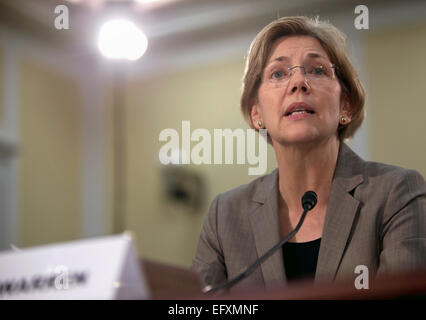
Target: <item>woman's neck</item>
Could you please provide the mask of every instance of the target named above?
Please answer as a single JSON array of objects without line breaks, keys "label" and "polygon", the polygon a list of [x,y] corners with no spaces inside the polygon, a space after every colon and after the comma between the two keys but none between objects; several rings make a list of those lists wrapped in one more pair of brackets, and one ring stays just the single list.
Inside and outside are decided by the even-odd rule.
[{"label": "woman's neck", "polygon": [[327,205],[332,179],[336,165],[340,143],[337,137],[334,137],[321,143],[312,144],[288,145],[283,145],[274,143],[274,147],[278,165],[279,175],[279,189],[282,199],[290,212],[294,211],[299,212],[301,208],[301,198],[306,191],[311,190],[315,191],[318,196],[318,207],[322,207]]}]

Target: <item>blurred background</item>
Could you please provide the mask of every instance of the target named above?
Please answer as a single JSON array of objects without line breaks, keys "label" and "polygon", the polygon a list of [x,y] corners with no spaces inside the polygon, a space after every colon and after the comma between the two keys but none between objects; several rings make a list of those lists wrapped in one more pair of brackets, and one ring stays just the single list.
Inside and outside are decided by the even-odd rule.
[{"label": "blurred background", "polygon": [[[159,0],[155,1],[117,0],[0,0],[0,250],[10,250],[10,244],[25,247],[114,234],[129,230],[134,233],[138,252],[141,257],[188,267],[194,255],[203,220],[215,195],[256,178],[248,175],[249,165],[204,165],[164,166],[158,160],[159,149],[165,144],[158,139],[162,129],[173,128],[181,135],[181,121],[190,120],[191,130],[204,127],[212,133],[214,128],[248,128],[240,113],[239,102],[245,57],[252,39],[267,24],[278,17],[290,15],[318,16],[328,20],[347,34],[350,55],[367,89],[367,117],[361,129],[349,144],[364,159],[388,163],[414,169],[426,176],[425,120],[426,66],[426,1],[369,1],[305,0],[301,1],[253,0]],[[98,35],[102,23],[117,17],[129,19],[145,33],[149,43],[145,54],[137,60],[115,60],[104,57],[98,49]],[[360,4],[367,5],[369,12],[369,30],[357,30],[354,25],[355,7]],[[54,12],[58,5],[65,5],[69,12],[69,29],[58,29],[54,21],[63,11]],[[272,148],[268,147],[268,173],[276,167]]]}]

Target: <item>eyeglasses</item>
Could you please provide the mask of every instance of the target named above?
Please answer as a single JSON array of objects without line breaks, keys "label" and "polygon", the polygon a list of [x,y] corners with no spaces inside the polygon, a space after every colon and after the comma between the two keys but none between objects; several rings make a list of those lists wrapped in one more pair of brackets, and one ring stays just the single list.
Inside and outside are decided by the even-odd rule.
[{"label": "eyeglasses", "polygon": [[282,64],[274,65],[269,68],[266,68],[263,74],[262,81],[270,85],[277,86],[285,85],[289,80],[294,73],[296,68],[300,68],[303,73],[308,81],[317,82],[326,82],[335,79],[335,65],[318,62],[312,61],[314,62],[309,62],[304,65],[289,66]]}]

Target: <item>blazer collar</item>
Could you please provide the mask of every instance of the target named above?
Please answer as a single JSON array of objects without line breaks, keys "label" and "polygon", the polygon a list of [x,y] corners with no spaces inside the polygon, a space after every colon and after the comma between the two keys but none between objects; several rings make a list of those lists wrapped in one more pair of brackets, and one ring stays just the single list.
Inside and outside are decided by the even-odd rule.
[{"label": "blazer collar", "polygon": [[[315,279],[316,282],[334,279],[347,244],[353,223],[358,211],[359,203],[352,195],[351,191],[364,181],[362,172],[364,161],[355,154],[343,141],[340,145],[338,157],[332,182],[319,254]],[[256,203],[249,215],[254,237],[258,258],[262,255],[280,240],[279,233],[278,206],[278,169],[275,169],[260,181],[251,200]],[[261,269],[266,287],[286,280],[283,259],[282,250],[279,250],[261,265]]]}]

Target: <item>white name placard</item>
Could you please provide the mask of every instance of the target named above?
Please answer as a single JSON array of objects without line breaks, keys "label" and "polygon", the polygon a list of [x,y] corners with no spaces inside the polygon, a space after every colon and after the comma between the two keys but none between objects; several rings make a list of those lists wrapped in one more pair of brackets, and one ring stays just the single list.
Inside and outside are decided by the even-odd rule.
[{"label": "white name placard", "polygon": [[34,247],[16,251],[0,252],[0,299],[110,299],[144,299],[149,298],[148,290],[139,261],[137,257],[131,236],[127,233],[120,235]]}]

